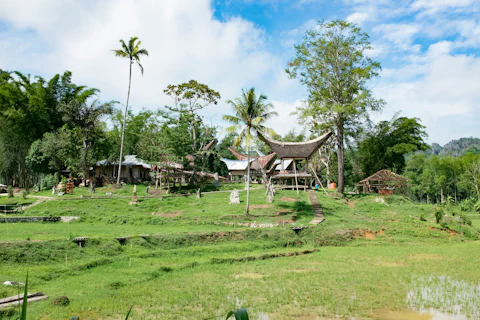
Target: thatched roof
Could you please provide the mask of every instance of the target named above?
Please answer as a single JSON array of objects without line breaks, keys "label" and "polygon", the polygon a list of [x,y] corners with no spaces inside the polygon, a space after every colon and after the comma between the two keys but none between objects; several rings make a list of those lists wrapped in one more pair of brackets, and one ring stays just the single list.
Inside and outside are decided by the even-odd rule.
[{"label": "thatched roof", "polygon": [[217,145],[218,141],[217,139],[214,139],[211,141],[206,145],[202,148],[202,151],[206,151],[210,150],[210,149],[215,147]]},{"label": "thatched roof", "polygon": [[385,169],[383,169],[379,171],[364,179],[360,181],[359,180],[359,184],[364,184],[368,182],[375,181],[392,181],[396,182],[405,183],[409,180],[408,179],[402,176]]},{"label": "thatched roof", "polygon": [[328,138],[332,135],[331,130],[323,135],[315,139],[309,141],[303,142],[283,142],[274,140],[270,138],[265,137],[262,133],[258,132],[258,135],[260,139],[270,146],[271,149],[282,159],[287,158],[294,159],[303,159],[308,158],[323,145]]}]

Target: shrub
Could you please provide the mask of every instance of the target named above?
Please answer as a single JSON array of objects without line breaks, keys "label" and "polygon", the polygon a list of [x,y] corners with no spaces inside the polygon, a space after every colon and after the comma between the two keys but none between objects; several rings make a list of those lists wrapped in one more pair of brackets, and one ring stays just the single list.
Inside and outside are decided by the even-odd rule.
[{"label": "shrub", "polygon": [[420,221],[427,221],[426,214],[423,212],[421,212],[420,215]]},{"label": "shrub", "polygon": [[26,199],[27,194],[28,196],[28,191],[25,189],[24,189],[21,194],[22,198],[25,199]]},{"label": "shrub", "polygon": [[461,224],[462,223],[470,226],[472,225],[472,221],[471,220],[468,216],[468,215],[464,213],[460,213],[459,216]]},{"label": "shrub", "polygon": [[60,178],[55,175],[49,174],[47,175],[45,175],[41,180],[40,185],[40,189],[43,190],[47,190],[52,188],[52,187],[57,185]]},{"label": "shrub", "polygon": [[61,297],[57,297],[54,301],[54,305],[59,306],[68,306],[70,302],[69,298],[66,296],[59,296]]},{"label": "shrub", "polygon": [[434,213],[436,220],[437,224],[438,222],[439,224],[442,219],[444,215],[444,212],[442,208],[435,208],[435,212]]},{"label": "shrub", "polygon": [[8,186],[7,189],[8,197],[10,198],[14,197],[13,187],[12,186]]}]

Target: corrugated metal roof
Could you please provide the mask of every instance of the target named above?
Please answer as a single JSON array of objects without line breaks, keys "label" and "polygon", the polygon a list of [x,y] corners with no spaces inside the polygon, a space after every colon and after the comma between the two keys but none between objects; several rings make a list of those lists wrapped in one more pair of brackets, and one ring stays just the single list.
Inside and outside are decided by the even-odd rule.
[{"label": "corrugated metal roof", "polygon": [[[248,162],[247,160],[234,160],[223,158],[219,159],[226,164],[229,171],[236,170],[246,170]],[[254,161],[256,159],[250,159],[250,162]]]},{"label": "corrugated metal roof", "polygon": [[[293,160],[291,159],[287,159],[285,160],[284,161],[284,169],[286,169],[292,164]],[[275,163],[277,163],[277,161],[278,161],[278,165],[276,165],[275,170],[276,171],[280,171],[282,166],[281,165],[281,160],[280,160],[276,160]]]},{"label": "corrugated metal roof", "polygon": [[[142,166],[143,168],[150,169],[153,167],[149,164],[140,159],[138,159],[136,155],[125,155],[125,159],[126,160],[122,161],[122,166],[127,166],[125,167],[134,166]],[[103,160],[96,162],[96,166],[119,165],[118,164],[117,162],[111,162],[106,159]]]}]

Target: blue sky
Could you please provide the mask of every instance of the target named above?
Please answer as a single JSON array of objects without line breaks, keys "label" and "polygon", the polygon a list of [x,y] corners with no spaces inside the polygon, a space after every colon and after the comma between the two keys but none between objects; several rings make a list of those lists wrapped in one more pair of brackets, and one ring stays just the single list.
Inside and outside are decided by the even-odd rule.
[{"label": "blue sky", "polygon": [[15,70],[48,78],[65,70],[73,71],[74,82],[101,89],[100,99],[124,101],[128,82],[128,62],[113,57],[110,50],[118,47],[118,39],[138,36],[151,55],[144,59],[145,76],[134,72],[131,103],[134,110],[159,108],[172,103],[171,99],[162,93],[167,85],[197,79],[222,93],[222,101],[217,105],[208,107],[201,112],[207,122],[223,126],[221,115],[231,112],[224,101],[238,96],[242,88],[253,87],[267,95],[281,115],[269,125],[281,134],[293,128],[298,132],[302,130],[290,114],[306,97],[306,90],[295,80],[288,79],[283,70],[294,54],[293,45],[301,43],[305,30],[313,28],[318,20],[344,19],[356,23],[369,34],[375,50],[369,54],[379,60],[383,67],[381,77],[370,84],[376,96],[388,101],[383,113],[371,115],[375,121],[390,119],[398,110],[404,116],[421,118],[429,134],[429,142],[443,143],[465,136],[480,136],[480,0],[376,0],[302,0],[296,1],[274,0],[240,0],[232,1],[186,0],[178,1],[112,0],[94,1],[55,0],[31,1],[0,0],[0,69]]}]

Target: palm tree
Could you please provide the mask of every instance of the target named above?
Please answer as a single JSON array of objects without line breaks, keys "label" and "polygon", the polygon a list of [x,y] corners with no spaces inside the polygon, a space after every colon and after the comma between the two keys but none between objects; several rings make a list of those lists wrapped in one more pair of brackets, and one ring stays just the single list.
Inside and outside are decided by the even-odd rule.
[{"label": "palm tree", "polygon": [[233,100],[228,100],[227,104],[231,105],[234,115],[224,115],[222,119],[233,124],[225,130],[230,133],[241,131],[234,141],[234,146],[239,146],[244,140],[245,142],[247,155],[247,193],[246,210],[245,215],[249,214],[250,180],[250,166],[249,147],[252,140],[257,134],[258,131],[271,135],[276,134],[273,130],[265,127],[264,123],[273,116],[279,115],[274,111],[271,110],[275,107],[270,103],[266,103],[267,96],[260,94],[257,98],[254,87],[247,90],[242,90],[242,95]]},{"label": "palm tree", "polygon": [[129,100],[131,83],[132,71],[132,65],[137,62],[143,76],[144,69],[140,61],[140,56],[144,55],[147,56],[149,55],[147,49],[140,49],[141,41],[136,37],[131,37],[127,45],[124,40],[121,39],[120,41],[122,48],[117,50],[112,50],[117,57],[127,58],[130,60],[129,69],[129,84],[128,89],[127,100],[124,113],[124,118],[121,139],[121,144],[119,164],[118,174],[117,181],[117,186],[120,182],[121,166],[122,162],[124,141],[126,122],[127,113]]}]

